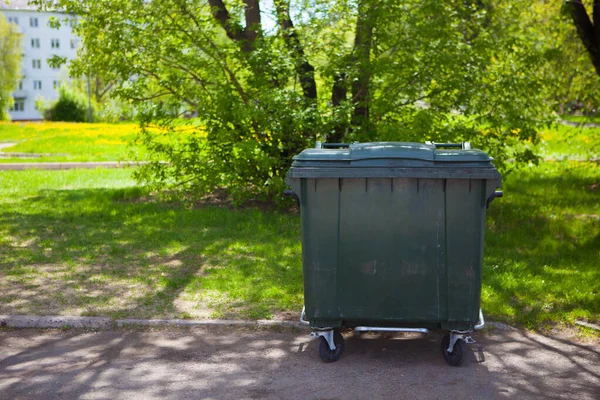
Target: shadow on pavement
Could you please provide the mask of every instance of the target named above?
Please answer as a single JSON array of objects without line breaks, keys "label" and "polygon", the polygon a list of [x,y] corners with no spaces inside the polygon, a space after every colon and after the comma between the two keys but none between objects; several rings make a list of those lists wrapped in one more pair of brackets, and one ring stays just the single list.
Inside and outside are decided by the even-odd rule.
[{"label": "shadow on pavement", "polygon": [[480,342],[472,346],[466,365],[458,369],[446,365],[440,354],[440,334],[434,333],[427,337],[408,340],[402,337],[384,338],[372,334],[359,338],[346,334],[346,351],[339,363],[323,364],[318,357],[317,341],[310,341],[305,332],[215,327],[171,330],[139,331],[119,330],[98,332],[11,330],[0,331],[0,398],[87,398],[106,399],[145,398],[177,399],[240,398],[331,399],[398,398],[421,399],[565,398],[596,399],[600,382],[598,347],[573,344],[538,335],[515,331],[491,332],[475,338]]},{"label": "shadow on pavement", "polygon": [[494,384],[503,397],[534,398],[598,399],[600,391],[600,354],[598,345],[584,345],[554,337],[515,330],[508,332],[494,332],[487,335],[482,341],[485,347]]}]

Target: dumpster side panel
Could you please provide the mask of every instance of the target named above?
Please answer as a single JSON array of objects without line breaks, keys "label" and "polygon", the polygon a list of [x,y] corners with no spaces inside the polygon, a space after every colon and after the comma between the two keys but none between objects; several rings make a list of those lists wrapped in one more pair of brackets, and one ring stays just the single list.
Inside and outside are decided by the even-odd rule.
[{"label": "dumpster side panel", "polygon": [[304,290],[305,298],[306,316],[313,326],[332,326],[332,319],[339,321],[339,310],[336,298],[336,290],[337,286],[336,273],[338,264],[337,260],[339,208],[339,179],[301,179],[301,211],[302,225]]},{"label": "dumpster side panel", "polygon": [[343,179],[340,202],[340,242],[338,280],[338,298],[344,323],[352,325],[352,321],[394,322],[424,322],[437,323],[441,315],[445,314],[446,301],[440,302],[440,295],[445,296],[445,288],[441,288],[439,277],[444,274],[444,181],[440,179],[380,178]]},{"label": "dumpster side panel", "polygon": [[470,329],[477,322],[480,305],[480,297],[485,214],[486,194],[486,181],[481,179],[448,179],[446,184],[447,280],[447,321],[443,326],[448,329]]}]

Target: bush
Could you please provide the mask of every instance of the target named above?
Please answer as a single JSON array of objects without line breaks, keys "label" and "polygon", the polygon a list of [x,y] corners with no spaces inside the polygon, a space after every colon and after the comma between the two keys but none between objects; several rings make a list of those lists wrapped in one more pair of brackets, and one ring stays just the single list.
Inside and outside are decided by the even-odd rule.
[{"label": "bush", "polygon": [[85,96],[64,85],[59,87],[59,98],[43,111],[45,120],[52,121],[79,122],[84,122],[88,121],[88,101]]}]

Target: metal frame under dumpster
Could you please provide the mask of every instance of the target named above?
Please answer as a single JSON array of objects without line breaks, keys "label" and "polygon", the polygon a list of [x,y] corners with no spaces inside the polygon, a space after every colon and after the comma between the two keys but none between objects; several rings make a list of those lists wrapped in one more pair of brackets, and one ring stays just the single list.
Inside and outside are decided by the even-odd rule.
[{"label": "metal frame under dumpster", "polygon": [[481,279],[485,215],[490,202],[501,195],[501,176],[486,153],[469,147],[469,143],[455,144],[377,142],[349,144],[317,144],[317,149],[309,149],[297,154],[285,180],[292,190],[287,192],[297,197],[301,211],[305,308],[300,319],[313,327],[313,336],[320,338],[319,354],[324,361],[337,361],[343,352],[344,342],[339,328],[352,328],[357,333],[368,331],[413,332],[427,333],[429,329],[441,329],[449,331],[442,341],[442,352],[445,360],[452,365],[462,364],[464,343],[473,342],[469,333],[483,326],[483,315],[480,308]]}]

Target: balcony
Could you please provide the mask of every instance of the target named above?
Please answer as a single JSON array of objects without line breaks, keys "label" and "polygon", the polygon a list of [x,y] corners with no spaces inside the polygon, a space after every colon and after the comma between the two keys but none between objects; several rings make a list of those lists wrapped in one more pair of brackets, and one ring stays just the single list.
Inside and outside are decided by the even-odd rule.
[{"label": "balcony", "polygon": [[28,94],[26,90],[22,89],[17,89],[12,93],[12,97],[15,98],[27,98],[28,96]]}]

